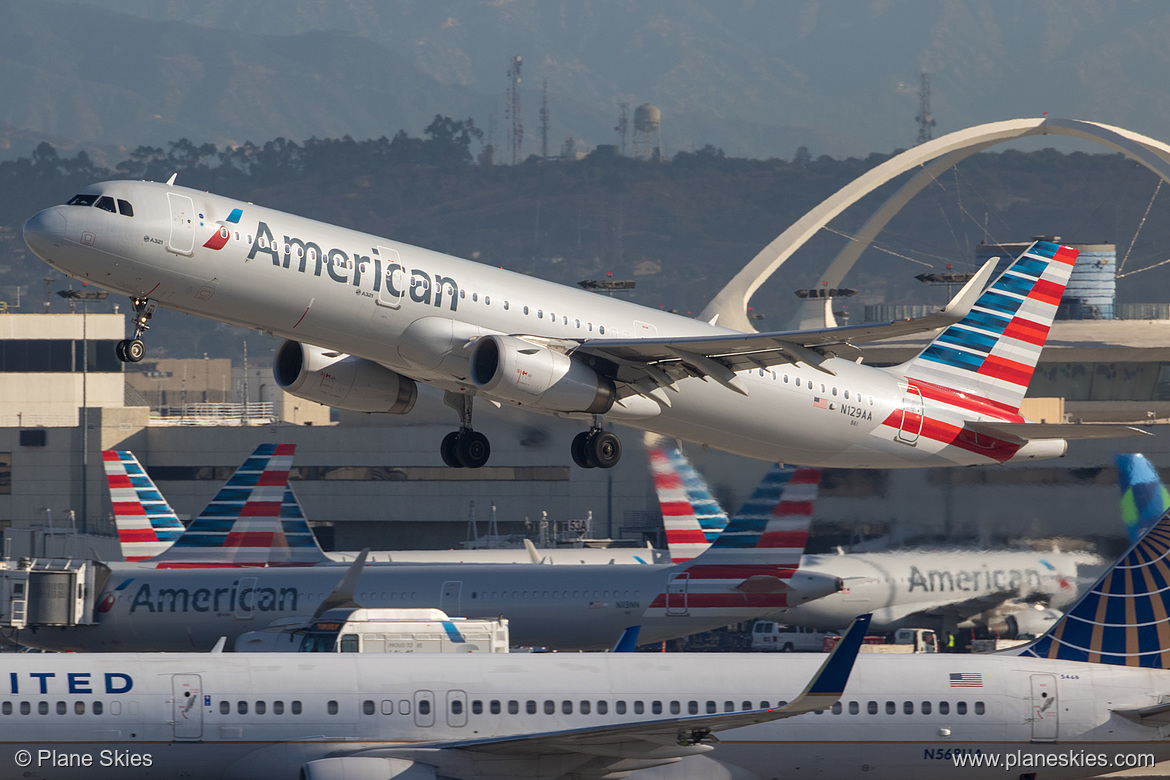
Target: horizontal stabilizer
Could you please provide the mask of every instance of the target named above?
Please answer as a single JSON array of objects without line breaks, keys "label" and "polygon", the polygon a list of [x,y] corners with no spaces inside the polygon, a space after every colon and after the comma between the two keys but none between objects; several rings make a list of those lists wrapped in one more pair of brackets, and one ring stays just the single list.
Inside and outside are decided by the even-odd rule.
[{"label": "horizontal stabilizer", "polygon": [[1153,435],[1150,431],[1131,426],[1115,424],[1049,423],[988,421],[966,422],[965,427],[976,432],[997,437],[1022,441],[1064,439],[1071,440],[1127,437]]},{"label": "horizontal stabilizer", "polygon": [[735,587],[736,590],[746,593],[782,593],[791,590],[791,587],[783,580],[777,577],[768,575],[755,575],[746,579]]}]

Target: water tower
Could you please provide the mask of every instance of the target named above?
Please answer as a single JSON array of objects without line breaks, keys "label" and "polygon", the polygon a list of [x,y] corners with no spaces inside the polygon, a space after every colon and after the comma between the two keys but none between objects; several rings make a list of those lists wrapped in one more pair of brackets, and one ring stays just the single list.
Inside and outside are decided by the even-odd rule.
[{"label": "water tower", "polygon": [[661,156],[662,152],[661,131],[661,110],[648,102],[636,107],[634,114],[633,156],[637,159],[648,159]]}]

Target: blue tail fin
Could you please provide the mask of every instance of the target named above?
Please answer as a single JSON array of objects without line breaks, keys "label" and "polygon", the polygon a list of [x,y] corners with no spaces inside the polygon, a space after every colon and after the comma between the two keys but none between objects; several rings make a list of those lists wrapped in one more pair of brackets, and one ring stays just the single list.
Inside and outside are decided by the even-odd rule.
[{"label": "blue tail fin", "polygon": [[1118,468],[1121,493],[1121,512],[1131,543],[1135,541],[1170,509],[1170,493],[1162,483],[1153,465],[1142,454],[1118,454],[1114,457]]}]

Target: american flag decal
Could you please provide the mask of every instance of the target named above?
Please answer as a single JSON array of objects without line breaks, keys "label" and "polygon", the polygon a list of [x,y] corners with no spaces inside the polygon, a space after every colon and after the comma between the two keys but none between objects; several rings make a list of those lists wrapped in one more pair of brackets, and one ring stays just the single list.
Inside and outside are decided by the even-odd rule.
[{"label": "american flag decal", "polygon": [[814,407],[824,409],[828,409],[828,402],[826,398],[820,397],[814,397],[813,402]]},{"label": "american flag decal", "polygon": [[951,688],[981,688],[983,684],[981,673],[950,673],[949,678]]}]

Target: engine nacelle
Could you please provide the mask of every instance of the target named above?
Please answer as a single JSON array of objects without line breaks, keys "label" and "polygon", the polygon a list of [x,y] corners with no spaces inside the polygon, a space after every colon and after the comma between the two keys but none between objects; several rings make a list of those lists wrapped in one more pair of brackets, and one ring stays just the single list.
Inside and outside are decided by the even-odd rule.
[{"label": "engine nacelle", "polygon": [[277,350],[273,366],[274,377],[278,385],[288,393],[315,402],[350,411],[404,414],[411,410],[417,398],[417,386],[415,382],[372,361],[291,341],[285,341]]},{"label": "engine nacelle", "polygon": [[614,383],[588,367],[566,355],[515,337],[503,335],[491,335],[479,338],[472,348],[470,360],[470,376],[474,384],[483,390],[485,394],[524,405],[550,411],[602,414],[610,410],[616,397]]}]

